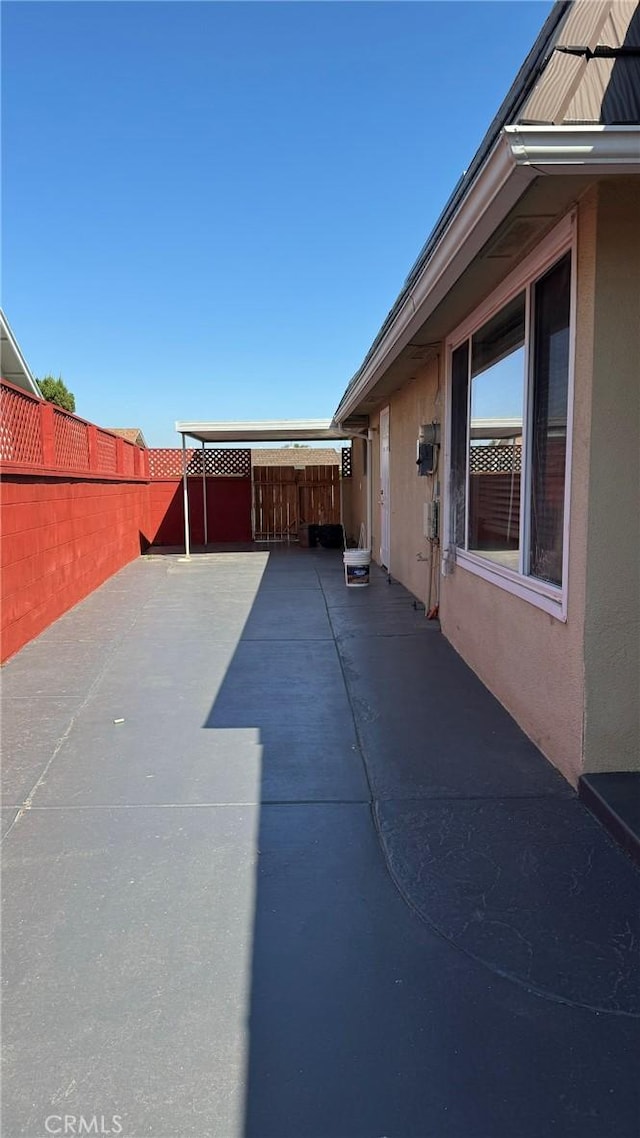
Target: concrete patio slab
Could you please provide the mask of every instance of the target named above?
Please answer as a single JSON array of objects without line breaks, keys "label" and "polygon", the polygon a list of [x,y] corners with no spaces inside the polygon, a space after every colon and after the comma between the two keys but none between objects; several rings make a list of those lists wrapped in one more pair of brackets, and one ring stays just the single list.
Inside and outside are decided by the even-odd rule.
[{"label": "concrete patio slab", "polygon": [[[11,836],[4,867],[15,885],[5,911],[5,1046],[11,1058],[5,1077],[5,1132],[15,1136],[44,1134],[44,1120],[56,1113],[118,1115],[129,1135],[274,1138],[365,1137],[373,1133],[444,1134],[451,1138],[490,1134],[538,1138],[560,1123],[563,1138],[614,1138],[613,1118],[634,1117],[636,1094],[611,1050],[634,1041],[632,1026],[540,1001],[467,960],[428,930],[404,905],[385,872],[366,805],[253,808],[111,810],[33,810]],[[598,1051],[601,1076],[594,1085],[583,1085],[583,1072]],[[30,896],[29,922],[18,898]],[[572,1055],[567,1068],[557,1063],[559,1053]]]},{"label": "concrete patio slab", "polygon": [[3,694],[4,721],[2,733],[3,761],[0,779],[2,804],[20,805],[28,795],[69,727],[77,710],[78,697],[74,695],[52,697],[40,696],[34,701],[34,696],[7,696],[6,689]]},{"label": "concrete patio slab", "polygon": [[[262,640],[266,639],[285,640],[333,640],[333,635],[324,598],[320,589],[312,589],[295,587],[287,588],[280,604],[274,603],[273,586],[262,591],[261,595],[257,597],[242,634],[244,640]],[[282,605],[287,605],[287,620],[283,623],[282,614]]]},{"label": "concrete patio slab", "polygon": [[15,799],[3,811],[4,1132],[12,1138],[45,1138],[49,1115],[119,1116],[125,1138],[545,1138],[637,1138],[640,1020],[631,1013],[629,973],[639,877],[563,782],[412,603],[410,595],[375,571],[369,589],[345,589],[340,555],[323,550],[248,550],[140,558],[3,668],[5,785]]},{"label": "concrete patio slab", "polygon": [[[467,959],[467,968],[444,941],[429,930],[394,896],[365,806],[303,807],[270,807],[262,811],[253,955],[247,1112],[245,1126],[246,1138],[367,1138],[371,1135],[398,1135],[404,1138],[540,1138],[556,1131],[564,1138],[615,1138],[614,1118],[626,1138],[631,1138],[638,1101],[634,1079],[625,1079],[622,1068],[631,1066],[618,1049],[622,1039],[635,1050],[638,1023],[545,1002]],[[587,1069],[594,1073],[594,1049],[603,1065],[593,1081],[584,1078]]]},{"label": "concrete patio slab", "polygon": [[282,770],[276,781],[282,798],[289,798],[286,787],[287,782],[298,790],[322,780],[326,785],[325,796],[334,800],[368,800],[369,793],[339,659],[333,642],[315,641],[305,643],[265,641],[261,643],[242,640],[205,725],[214,730],[258,727],[265,752],[264,764],[265,778],[272,783],[274,770]]},{"label": "concrete patio slab", "polygon": [[545,759],[440,634],[419,633],[394,637],[347,637],[340,639],[340,651],[376,798],[527,796],[573,794],[570,787]]},{"label": "concrete patio slab", "polygon": [[3,1084],[3,1135],[45,1137],[47,1118],[58,1114],[120,1116],[125,1135],[179,1136],[232,1135],[242,1134],[245,1091],[246,1016],[250,989],[255,860],[258,812],[256,807],[214,809],[34,810],[8,835],[3,872],[12,885],[4,907],[3,956],[5,1070]]},{"label": "concrete patio slab", "polygon": [[16,816],[16,810],[13,808],[2,807],[0,810],[0,837],[4,837],[11,826]]},{"label": "concrete patio slab", "polygon": [[87,695],[95,679],[103,669],[117,641],[109,639],[108,645],[101,641],[99,632],[93,639],[78,642],[74,639],[50,640],[45,633],[42,642],[33,642],[25,647],[2,671],[3,697],[8,700],[15,698],[73,700],[81,700]]},{"label": "concrete patio slab", "polygon": [[404,896],[443,936],[494,970],[550,997],[604,1012],[640,1015],[640,941],[637,936],[638,875],[632,863],[621,858],[619,848],[604,840],[601,828],[578,801],[523,798],[458,802],[379,802],[377,809],[382,836],[392,874]]}]

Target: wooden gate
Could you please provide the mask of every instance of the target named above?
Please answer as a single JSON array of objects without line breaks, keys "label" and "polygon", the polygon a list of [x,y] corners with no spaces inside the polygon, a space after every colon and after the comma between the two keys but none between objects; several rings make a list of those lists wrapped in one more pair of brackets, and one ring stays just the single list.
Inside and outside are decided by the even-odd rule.
[{"label": "wooden gate", "polygon": [[304,524],[339,524],[341,520],[340,513],[340,471],[338,466],[326,465],[298,468],[293,466],[253,467],[253,531],[254,541],[297,541],[299,527]]}]

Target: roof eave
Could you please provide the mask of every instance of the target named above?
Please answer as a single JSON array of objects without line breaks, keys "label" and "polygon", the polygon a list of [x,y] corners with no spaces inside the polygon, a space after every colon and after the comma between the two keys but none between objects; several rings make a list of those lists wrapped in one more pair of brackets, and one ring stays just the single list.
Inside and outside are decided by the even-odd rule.
[{"label": "roof eave", "polygon": [[497,141],[420,272],[398,297],[392,320],[345,393],[334,415],[334,423],[339,424],[358,412],[361,403],[372,391],[403,348],[447,294],[535,178],[547,175],[640,173],[640,126],[593,126],[510,126],[503,128]]},{"label": "roof eave", "polygon": [[3,377],[42,401],[43,397],[39,387],[27,363],[4,312],[0,308],[0,325],[2,338],[6,340],[19,368],[17,372],[8,372]]}]

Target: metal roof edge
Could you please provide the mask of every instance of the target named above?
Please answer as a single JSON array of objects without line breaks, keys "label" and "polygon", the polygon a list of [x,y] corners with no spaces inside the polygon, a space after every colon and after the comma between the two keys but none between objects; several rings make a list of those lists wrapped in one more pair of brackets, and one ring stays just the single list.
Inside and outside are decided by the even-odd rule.
[{"label": "metal roof edge", "polygon": [[40,400],[44,400],[42,394],[25,358],[9,323],[4,310],[0,307],[0,324],[3,334],[8,341],[15,355],[22,370],[30,392]]}]

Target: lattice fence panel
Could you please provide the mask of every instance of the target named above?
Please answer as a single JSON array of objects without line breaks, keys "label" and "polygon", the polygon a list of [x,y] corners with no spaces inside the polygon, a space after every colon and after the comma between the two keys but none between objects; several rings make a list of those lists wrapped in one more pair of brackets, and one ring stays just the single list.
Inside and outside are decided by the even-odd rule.
[{"label": "lattice fence panel", "polygon": [[521,470],[522,446],[471,446],[470,451],[470,474],[497,473],[519,473]]},{"label": "lattice fence panel", "polygon": [[[202,476],[203,455],[206,476],[251,478],[251,449],[218,449],[186,448],[187,474]],[[150,477],[158,479],[181,477],[183,472],[182,448],[150,448],[147,452],[149,459]]]},{"label": "lattice fence panel", "polygon": [[199,453],[204,455],[205,463],[205,473],[209,475],[251,478],[251,449],[205,449]]},{"label": "lattice fence panel", "polygon": [[60,468],[78,470],[89,470],[89,456],[88,431],[86,424],[81,421],[57,411],[54,414],[54,433],[55,465]]},{"label": "lattice fence panel", "polygon": [[341,469],[343,478],[348,478],[352,476],[352,447],[343,447],[341,454]]},{"label": "lattice fence panel", "polygon": [[43,461],[40,407],[39,403],[3,385],[0,392],[0,457],[1,461],[40,465]]},{"label": "lattice fence panel", "polygon": [[117,446],[116,437],[99,430],[97,433],[97,453],[98,471],[107,473],[116,472],[117,468]]},{"label": "lattice fence panel", "polygon": [[[149,462],[150,478],[155,479],[171,478],[182,475],[182,450],[174,448],[151,448],[147,451]],[[187,464],[189,464],[194,453],[193,449],[186,449]]]}]

